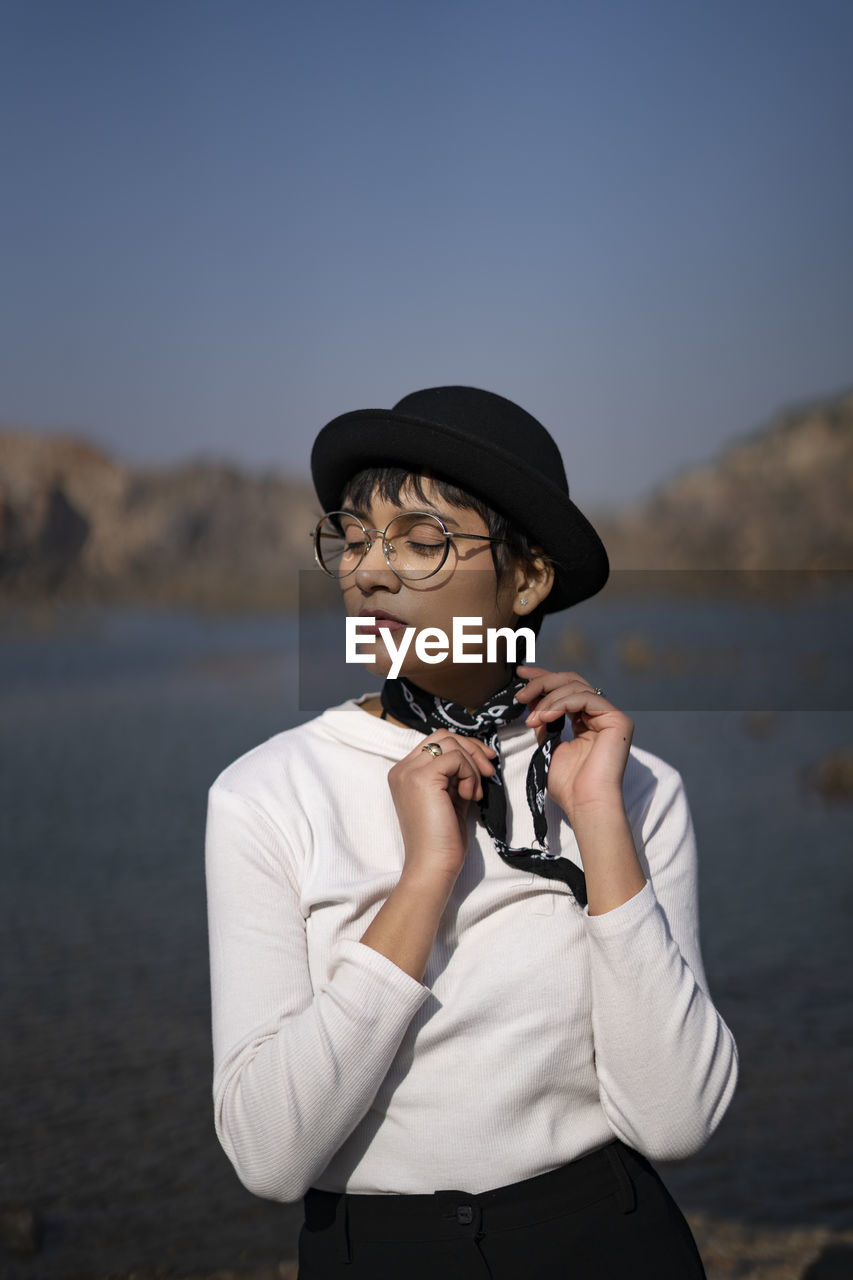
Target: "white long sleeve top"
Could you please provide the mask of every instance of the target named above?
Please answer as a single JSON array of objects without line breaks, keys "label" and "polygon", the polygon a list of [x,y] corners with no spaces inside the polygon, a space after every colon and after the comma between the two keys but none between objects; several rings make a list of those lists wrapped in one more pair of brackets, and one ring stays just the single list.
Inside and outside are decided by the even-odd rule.
[{"label": "white long sleeve top", "polygon": [[[210,788],[206,841],[216,1132],[242,1183],[259,1197],[295,1201],[310,1187],[354,1193],[425,1193],[453,1187],[476,1193],[545,1172],[618,1138],[651,1158],[682,1158],[703,1146],[725,1112],[737,1083],[737,1052],[733,1037],[710,998],[698,944],[696,840],[680,773],[653,754],[631,746],[622,796],[647,884],[633,898],[607,913],[590,917],[565,884],[515,870],[501,859],[472,804],[467,857],[442,920],[422,983],[359,940],[399,878],[405,853],[386,773],[423,740],[420,732],[378,719],[350,700],[252,749],[225,769]],[[499,731],[511,846],[531,846],[535,835],[524,787],[535,731],[515,723]],[[577,842],[563,809],[547,797],[548,846],[581,865]]]}]

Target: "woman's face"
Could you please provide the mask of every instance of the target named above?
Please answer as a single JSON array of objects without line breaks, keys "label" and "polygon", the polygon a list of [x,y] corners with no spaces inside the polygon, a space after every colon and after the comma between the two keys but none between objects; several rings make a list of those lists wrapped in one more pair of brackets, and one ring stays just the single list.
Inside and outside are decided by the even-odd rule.
[{"label": "woman's face", "polygon": [[[487,628],[524,626],[524,612],[530,612],[542,595],[529,599],[527,609],[519,605],[521,595],[532,595],[523,585],[528,579],[521,568],[506,574],[499,590],[489,541],[452,539],[444,566],[432,578],[402,581],[387,565],[379,536],[374,535],[370,550],[355,571],[339,581],[348,616],[369,619],[386,613],[399,623],[377,621],[375,642],[371,645],[372,632],[365,626],[361,633],[369,638],[360,651],[375,654],[375,662],[366,668],[383,679],[388,675],[393,658],[382,637],[388,627],[396,648],[403,642],[403,627],[416,628],[399,671],[426,690],[473,708],[504,684],[509,673],[505,659],[488,664],[484,646],[467,641],[465,654],[482,652],[483,662],[454,663],[452,650],[440,663],[428,664],[419,658],[414,647],[418,631],[426,627],[440,628],[452,643],[454,617],[481,618],[482,624],[466,624],[467,633],[485,634]],[[442,497],[428,476],[420,477],[426,503],[406,485],[401,492],[398,505],[379,497],[375,489],[368,509],[355,509],[345,493],[342,508],[353,511],[369,530],[383,530],[394,517],[405,511],[431,511],[442,519],[450,532],[489,535],[488,527],[478,512],[457,506]],[[524,662],[526,650],[522,641],[516,660]]]}]

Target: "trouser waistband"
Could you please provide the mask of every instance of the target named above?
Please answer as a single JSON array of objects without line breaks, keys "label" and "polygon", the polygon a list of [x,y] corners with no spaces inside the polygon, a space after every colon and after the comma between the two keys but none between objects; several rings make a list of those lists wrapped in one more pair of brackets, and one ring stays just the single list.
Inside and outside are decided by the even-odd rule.
[{"label": "trouser waistband", "polygon": [[490,1228],[510,1229],[534,1224],[585,1207],[612,1195],[622,1212],[629,1212],[635,1207],[635,1194],[629,1171],[631,1157],[642,1159],[617,1139],[606,1146],[548,1173],[478,1194],[453,1189],[413,1195],[366,1195],[329,1192],[311,1188],[304,1198],[307,1229],[318,1232],[336,1225],[346,1239],[417,1242],[421,1230],[425,1240],[458,1239],[461,1234],[476,1236]]}]

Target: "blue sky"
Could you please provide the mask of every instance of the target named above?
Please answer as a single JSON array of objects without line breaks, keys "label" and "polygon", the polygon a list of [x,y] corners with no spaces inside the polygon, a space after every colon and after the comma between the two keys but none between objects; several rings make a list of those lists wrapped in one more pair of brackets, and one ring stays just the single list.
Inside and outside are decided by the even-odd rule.
[{"label": "blue sky", "polygon": [[0,422],[83,433],[125,460],[163,462],[203,455],[307,474],[311,440],[326,420],[349,409],[388,405],[418,387],[454,382],[483,386],[516,400],[547,424],[563,450],[573,498],[588,506],[628,500],[764,421],[781,405],[853,386],[853,89],[853,6],[848,1],[563,3],[208,0],[6,0],[0,6],[0,119],[2,123]]}]

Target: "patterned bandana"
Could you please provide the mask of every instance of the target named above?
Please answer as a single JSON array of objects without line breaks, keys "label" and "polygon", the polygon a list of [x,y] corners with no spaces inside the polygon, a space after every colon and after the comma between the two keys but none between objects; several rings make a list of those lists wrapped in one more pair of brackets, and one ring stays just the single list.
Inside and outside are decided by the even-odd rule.
[{"label": "patterned bandana", "polygon": [[568,884],[578,902],[584,907],[587,902],[584,872],[570,860],[549,851],[546,844],[547,826],[545,808],[547,775],[553,750],[560,741],[565,722],[565,715],[549,723],[547,736],[532,754],[526,781],[527,800],[533,817],[535,837],[540,849],[511,849],[506,843],[507,805],[502,776],[498,730],[530,710],[525,704],[513,701],[514,694],[527,683],[513,670],[508,683],[485,701],[475,713],[469,712],[464,706],[428,693],[404,676],[385,680],[380,695],[384,710],[407,726],[427,734],[441,728],[460,735],[480,738],[497,751],[495,775],[482,778],[483,798],[479,803],[482,820],[500,855],[508,865]]}]

